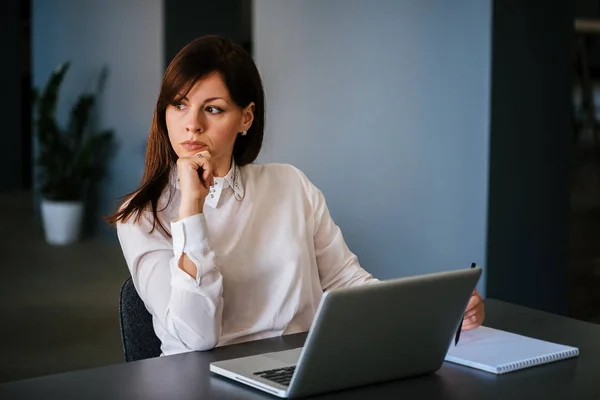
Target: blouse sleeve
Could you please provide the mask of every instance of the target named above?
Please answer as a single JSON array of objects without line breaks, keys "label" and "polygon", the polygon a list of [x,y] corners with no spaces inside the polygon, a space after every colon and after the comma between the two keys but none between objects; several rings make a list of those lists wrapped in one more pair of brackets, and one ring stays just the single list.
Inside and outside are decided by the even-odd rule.
[{"label": "blouse sleeve", "polygon": [[312,205],[312,218],[314,218],[314,244],[317,264],[322,288],[327,290],[332,288],[354,286],[380,282],[360,266],[357,256],[351,252],[346,243],[340,229],[333,220],[328,209],[325,198],[322,192],[312,184],[304,174],[298,170]]},{"label": "blouse sleeve", "polygon": [[[154,323],[160,324],[166,333],[181,343],[182,349],[191,350],[207,350],[216,346],[220,338],[223,303],[222,293],[223,289],[222,276],[216,264],[215,255],[208,242],[206,222],[203,214],[199,214],[171,223],[172,239],[158,229],[149,234],[153,224],[145,213],[138,222],[133,222],[133,218],[126,222],[117,224],[118,237],[135,286],[148,311],[153,315]],[[179,261],[184,252],[197,268],[197,276],[193,278],[179,267]],[[164,342],[165,337],[158,337]]]}]

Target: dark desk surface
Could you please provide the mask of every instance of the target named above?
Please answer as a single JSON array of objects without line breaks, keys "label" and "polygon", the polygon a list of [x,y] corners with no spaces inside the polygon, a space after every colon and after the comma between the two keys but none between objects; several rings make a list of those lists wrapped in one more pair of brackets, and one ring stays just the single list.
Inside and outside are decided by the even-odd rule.
[{"label": "dark desk surface", "polygon": [[[329,394],[321,397],[328,399],[382,399],[386,398],[455,399],[578,399],[600,399],[600,326],[545,313],[493,300],[486,300],[486,325],[541,339],[580,347],[580,357],[499,376],[446,362],[436,374]],[[211,374],[208,363],[216,360],[299,347],[304,343],[305,333],[218,348],[208,352],[195,352],[37,378],[0,385],[0,399],[170,399],[273,399],[277,398],[245,386]]]}]

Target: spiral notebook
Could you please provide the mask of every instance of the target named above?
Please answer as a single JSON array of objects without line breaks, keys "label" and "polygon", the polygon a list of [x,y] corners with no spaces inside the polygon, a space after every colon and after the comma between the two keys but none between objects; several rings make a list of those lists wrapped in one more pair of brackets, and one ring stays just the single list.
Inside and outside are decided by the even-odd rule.
[{"label": "spiral notebook", "polygon": [[476,329],[462,332],[457,346],[452,342],[444,360],[497,374],[501,374],[578,356],[580,352],[578,348],[553,343],[483,326]]}]

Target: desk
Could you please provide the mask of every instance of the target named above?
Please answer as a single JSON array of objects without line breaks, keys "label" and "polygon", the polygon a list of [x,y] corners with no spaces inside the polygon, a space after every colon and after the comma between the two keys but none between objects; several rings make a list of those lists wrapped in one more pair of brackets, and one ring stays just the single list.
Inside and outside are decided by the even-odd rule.
[{"label": "desk", "polygon": [[[600,326],[554,315],[498,301],[487,299],[486,304],[487,316],[486,325],[542,339],[580,347],[580,357],[499,376],[449,363],[445,363],[438,373],[319,396],[325,399],[474,399],[575,399],[579,400],[600,399]],[[208,363],[217,360],[300,347],[306,338],[304,333],[217,348],[208,352],[195,352],[37,378],[0,385],[0,399],[170,399],[273,399],[277,398],[240,384],[211,374]]]}]

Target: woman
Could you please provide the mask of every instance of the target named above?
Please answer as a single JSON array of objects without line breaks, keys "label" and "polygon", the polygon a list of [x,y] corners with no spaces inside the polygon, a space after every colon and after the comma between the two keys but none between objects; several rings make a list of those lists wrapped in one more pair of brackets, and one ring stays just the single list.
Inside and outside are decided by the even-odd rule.
[{"label": "woman", "polygon": [[[110,221],[116,224],[119,239],[137,291],[152,315],[155,332],[161,341],[164,355],[196,350],[205,350],[222,345],[309,330],[323,291],[332,288],[378,282],[360,266],[356,257],[348,248],[339,229],[331,218],[322,193],[295,167],[281,164],[253,165],[262,145],[265,113],[264,94],[260,76],[252,59],[240,46],[220,37],[209,36],[193,40],[177,54],[165,72],[150,131],[144,173],[140,188],[130,195]],[[483,321],[483,306],[480,296],[474,293],[465,316],[464,329],[473,329]]]}]

